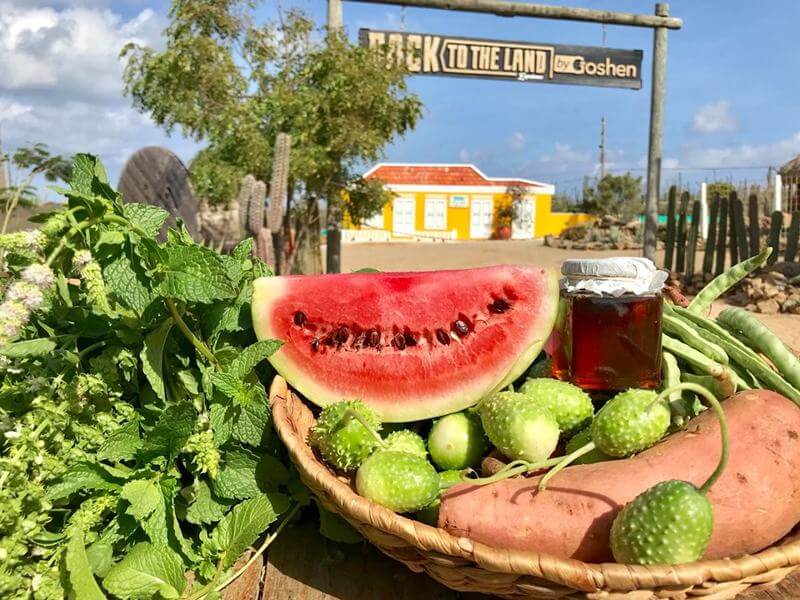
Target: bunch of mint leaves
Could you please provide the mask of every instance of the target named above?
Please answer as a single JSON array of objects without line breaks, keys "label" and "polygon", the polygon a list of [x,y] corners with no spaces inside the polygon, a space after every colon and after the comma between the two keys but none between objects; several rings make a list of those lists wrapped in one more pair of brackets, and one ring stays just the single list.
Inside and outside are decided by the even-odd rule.
[{"label": "bunch of mint leaves", "polygon": [[5,252],[2,316],[17,315],[21,301],[14,281],[41,281],[44,296],[0,350],[0,598],[212,598],[238,575],[233,563],[254,543],[262,550],[308,500],[308,493],[294,474],[271,426],[266,388],[273,374],[265,360],[281,346],[278,340],[255,340],[249,308],[254,279],[271,274],[267,266],[252,255],[252,240],[246,239],[226,256],[194,242],[180,222],[160,244],[155,240],[169,214],[153,205],[126,204],[108,182],[103,165],[92,155],[77,155],[69,189],[58,189],[68,199],[62,210],[42,216],[40,247]]}]

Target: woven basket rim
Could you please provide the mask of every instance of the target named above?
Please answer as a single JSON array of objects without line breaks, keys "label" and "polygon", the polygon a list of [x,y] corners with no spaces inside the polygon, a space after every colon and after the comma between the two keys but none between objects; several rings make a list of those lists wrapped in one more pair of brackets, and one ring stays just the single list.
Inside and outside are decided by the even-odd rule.
[{"label": "woven basket rim", "polygon": [[538,552],[500,549],[463,537],[457,537],[446,531],[398,514],[357,494],[344,478],[338,477],[317,458],[297,429],[294,411],[311,409],[288,386],[283,377],[275,376],[270,389],[270,401],[275,428],[304,480],[315,493],[325,493],[343,517],[395,536],[416,548],[474,562],[478,567],[497,573],[532,576],[584,591],[613,590],[619,591],[700,585],[706,582],[729,582],[800,564],[800,532],[794,531],[784,539],[757,553],[734,558],[708,560],[676,565],[643,566],[614,563],[589,563]]}]

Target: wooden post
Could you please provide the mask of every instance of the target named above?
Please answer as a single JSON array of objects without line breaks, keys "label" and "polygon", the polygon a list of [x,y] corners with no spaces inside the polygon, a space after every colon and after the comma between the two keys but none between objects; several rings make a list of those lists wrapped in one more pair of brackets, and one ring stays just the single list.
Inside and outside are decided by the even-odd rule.
[{"label": "wooden post", "polygon": [[717,231],[717,241],[716,256],[715,275],[719,275],[724,271],[725,265],[728,216],[728,198],[720,197],[718,202],[719,208],[719,221]]},{"label": "wooden post", "polygon": [[800,212],[796,211],[792,213],[791,223],[787,237],[787,244],[784,257],[784,262],[795,262],[797,256],[798,244],[798,240],[800,237]]},{"label": "wooden post", "polygon": [[673,262],[675,246],[676,222],[676,200],[677,190],[675,185],[670,187],[668,195],[667,221],[666,232],[665,247],[664,268],[670,272],[673,267]]},{"label": "wooden post", "polygon": [[684,272],[685,266],[686,241],[687,227],[687,216],[689,199],[689,195],[688,191],[684,191],[681,196],[680,209],[676,237],[676,242],[677,250],[675,271],[680,272]]},{"label": "wooden post", "polygon": [[743,260],[749,256],[749,250],[747,236],[747,230],[745,226],[744,215],[744,209],[742,200],[737,197],[734,201],[735,211],[734,210],[736,234],[738,245],[738,253],[741,260]]},{"label": "wooden post", "polygon": [[772,247],[773,251],[766,264],[771,265],[775,263],[780,253],[780,236],[783,224],[783,213],[780,211],[774,211],[771,216],[770,231],[768,241],[768,245]]},{"label": "wooden post", "polygon": [[750,252],[750,257],[757,255],[760,250],[760,220],[758,202],[758,198],[755,194],[751,194],[749,198],[749,213],[748,217]]},{"label": "wooden post", "polygon": [[[667,27],[656,27],[654,31],[650,121],[648,151],[647,184],[647,192],[645,208],[644,245],[644,256],[654,261],[657,242],[658,216],[658,208],[663,142],[663,124],[665,77],[667,46]],[[669,5],[665,3],[657,3],[655,9],[656,17],[669,17]]]},{"label": "wooden post", "polygon": [[[333,185],[326,191],[327,195],[326,226],[326,239],[327,243],[326,250],[326,273],[338,273],[341,269],[341,223],[342,217],[341,200],[338,196],[340,190]],[[329,40],[342,33],[343,21],[342,0],[327,0],[327,27]]]},{"label": "wooden post", "polygon": [[693,203],[692,212],[692,222],[690,226],[687,241],[687,250],[685,276],[685,280],[687,284],[691,282],[695,269],[696,250],[701,218],[701,202],[697,200]]},{"label": "wooden post", "polygon": [[712,274],[714,265],[713,258],[717,236],[718,216],[719,205],[720,203],[718,194],[714,193],[711,200],[709,210],[709,228],[708,235],[705,246],[702,271],[703,275]]},{"label": "wooden post", "polygon": [[737,264],[739,261],[739,247],[736,235],[737,234],[736,225],[735,205],[736,195],[736,191],[731,191],[728,200],[729,241],[729,248],[731,260],[731,265]]}]

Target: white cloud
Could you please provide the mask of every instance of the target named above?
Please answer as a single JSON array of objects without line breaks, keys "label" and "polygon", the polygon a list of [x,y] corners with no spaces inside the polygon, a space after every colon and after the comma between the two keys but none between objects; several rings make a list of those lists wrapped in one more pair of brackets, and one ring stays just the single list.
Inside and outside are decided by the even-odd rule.
[{"label": "white cloud", "polygon": [[584,167],[593,160],[590,153],[576,150],[569,144],[555,143],[555,151],[551,154],[543,155],[539,158],[539,162],[554,169],[554,172],[564,172],[576,170],[576,167]]},{"label": "white cloud", "polygon": [[698,108],[693,117],[692,122],[692,130],[697,133],[704,133],[727,132],[737,131],[739,127],[739,123],[735,116],[731,113],[731,106],[728,101],[723,100],[716,102],[703,105]]},{"label": "white cloud", "polygon": [[760,144],[743,144],[719,147],[689,147],[685,149],[681,163],[695,167],[706,167],[711,168],[749,166],[755,167],[770,166],[780,166],[794,156],[800,153],[800,130],[789,137]]},{"label": "white cloud", "polygon": [[45,7],[42,2],[28,1],[23,3],[0,0],[0,121],[4,148],[8,150],[35,142],[45,142],[55,152],[68,155],[83,151],[100,154],[114,183],[126,159],[136,150],[146,145],[161,145],[169,147],[185,160],[190,159],[198,145],[178,137],[170,138],[147,117],[133,110],[129,98],[124,97],[122,79],[123,63],[119,58],[119,51],[128,41],[158,47],[164,46],[161,34],[167,21],[150,9],[139,10],[132,18],[125,18],[107,6],[120,5],[99,0],[83,0],[79,2],[52,0]]},{"label": "white cloud", "polygon": [[525,135],[519,131],[515,131],[510,137],[508,141],[508,147],[512,150],[518,151],[522,149],[525,145],[526,141]]}]

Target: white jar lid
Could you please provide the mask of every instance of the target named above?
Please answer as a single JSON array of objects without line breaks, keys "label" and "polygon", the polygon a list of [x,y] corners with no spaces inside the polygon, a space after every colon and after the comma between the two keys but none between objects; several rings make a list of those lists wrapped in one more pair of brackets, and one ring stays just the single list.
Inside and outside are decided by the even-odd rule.
[{"label": "white jar lid", "polygon": [[639,257],[616,257],[596,259],[569,259],[563,262],[561,271],[564,276],[561,280],[561,287],[568,292],[583,292],[603,295],[620,296],[624,294],[646,295],[659,291],[663,286],[668,276],[666,271],[657,269],[651,260]]}]

